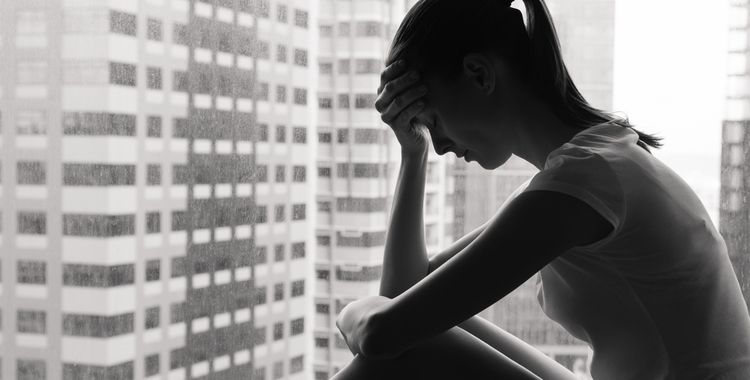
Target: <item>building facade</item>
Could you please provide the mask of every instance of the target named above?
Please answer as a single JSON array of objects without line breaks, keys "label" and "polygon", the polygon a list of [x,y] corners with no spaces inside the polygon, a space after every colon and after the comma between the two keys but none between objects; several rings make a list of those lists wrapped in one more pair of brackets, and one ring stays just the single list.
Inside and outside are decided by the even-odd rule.
[{"label": "building facade", "polygon": [[[381,74],[390,42],[407,8],[403,0],[363,0],[351,1],[321,0],[319,15],[319,56],[318,129],[316,254],[314,380],[328,379],[353,358],[335,324],[336,316],[347,303],[379,292],[384,247],[390,212],[401,160],[400,146],[389,126],[383,123],[374,107]],[[424,209],[425,235],[428,253],[434,253],[451,242],[452,198],[452,181],[447,175],[446,156],[438,157],[431,148],[428,162]]]},{"label": "building facade", "polygon": [[750,89],[748,63],[750,56],[747,42],[750,29],[748,18],[750,8],[747,1],[731,0],[729,10],[729,32],[727,66],[727,87],[725,117],[722,128],[721,180],[719,219],[719,230],[727,245],[728,252],[745,297],[746,302],[750,305],[750,216],[747,212],[750,208],[750,147]]},{"label": "building facade", "polygon": [[2,288],[0,362],[3,379],[163,379],[204,378],[307,379],[312,372],[312,275],[314,203],[314,139],[309,138],[315,121],[317,1],[67,0],[2,1],[0,7],[0,184]]}]

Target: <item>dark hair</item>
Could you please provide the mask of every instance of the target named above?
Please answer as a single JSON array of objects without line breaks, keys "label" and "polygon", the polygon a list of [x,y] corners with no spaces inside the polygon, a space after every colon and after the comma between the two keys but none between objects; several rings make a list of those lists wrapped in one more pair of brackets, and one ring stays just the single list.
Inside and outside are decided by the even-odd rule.
[{"label": "dark hair", "polygon": [[573,82],[564,63],[557,34],[548,9],[543,0],[523,0],[528,21],[524,26],[523,16],[519,10],[508,6],[508,0],[419,0],[406,14],[393,38],[385,65],[389,65],[397,60],[405,59],[409,66],[424,73],[433,73],[447,79],[454,79],[461,73],[461,62],[465,54],[490,50],[506,60],[552,107],[555,113],[564,121],[582,129],[608,122],[632,129],[639,134],[638,145],[650,153],[649,147],[660,148],[662,138],[635,130],[627,118],[592,107],[583,97]]}]

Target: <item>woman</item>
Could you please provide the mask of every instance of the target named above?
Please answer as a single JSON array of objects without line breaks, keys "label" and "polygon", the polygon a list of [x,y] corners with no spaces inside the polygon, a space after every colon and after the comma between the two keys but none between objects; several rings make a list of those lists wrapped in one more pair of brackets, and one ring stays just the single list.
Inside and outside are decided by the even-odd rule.
[{"label": "woman", "polygon": [[[750,318],[723,241],[694,192],[678,175],[650,154],[649,147],[660,147],[659,138],[635,130],[627,121],[591,107],[577,91],[563,63],[553,24],[543,0],[525,0],[528,30],[519,11],[506,0],[421,0],[408,12],[393,40],[375,107],[401,143],[402,161],[385,249],[380,294],[347,304],[336,321],[355,359],[333,377],[337,379],[575,379],[572,373],[529,345],[476,315],[538,272],[538,299],[545,313],[573,335],[587,342],[594,351],[591,369],[594,379],[750,379]],[[422,207],[429,137],[438,155],[450,151],[489,170],[502,166],[513,153],[541,170],[519,188],[488,222],[433,257],[427,257],[423,238]]]}]

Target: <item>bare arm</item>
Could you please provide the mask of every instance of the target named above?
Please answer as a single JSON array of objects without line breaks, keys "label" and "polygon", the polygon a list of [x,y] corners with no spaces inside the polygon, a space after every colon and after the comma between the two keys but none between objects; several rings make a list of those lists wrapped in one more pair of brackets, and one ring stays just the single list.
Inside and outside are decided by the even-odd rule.
[{"label": "bare arm", "polygon": [[490,221],[488,220],[483,224],[454,242],[454,243],[440,252],[429,257],[429,261],[427,275],[428,275],[466,247],[487,227]]},{"label": "bare arm", "polygon": [[381,357],[394,357],[420,342],[464,321],[487,307],[510,292],[553,259],[571,247],[588,244],[601,239],[614,228],[606,219],[585,203],[571,196],[555,192],[538,190],[523,193],[509,203],[507,208],[494,216],[485,230],[453,259],[395,298],[388,301],[370,318],[370,327],[363,339],[362,347],[366,356]]},{"label": "bare arm", "polygon": [[423,209],[428,151],[413,154],[407,153],[402,153],[402,160],[391,213],[384,251],[383,266],[379,295],[390,298],[394,298],[419,281],[426,275],[429,264],[424,236]]}]

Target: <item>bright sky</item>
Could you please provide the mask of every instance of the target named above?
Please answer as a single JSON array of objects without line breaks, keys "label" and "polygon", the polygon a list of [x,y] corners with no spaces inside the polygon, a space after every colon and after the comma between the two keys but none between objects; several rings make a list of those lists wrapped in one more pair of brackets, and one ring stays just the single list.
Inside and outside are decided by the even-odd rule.
[{"label": "bright sky", "polygon": [[675,170],[692,186],[712,214],[716,215],[718,206],[721,124],[724,113],[727,37],[728,1],[670,0],[619,0],[616,7],[614,89],[613,111],[623,111],[638,128],[664,137],[664,147],[655,151],[655,155]]}]

